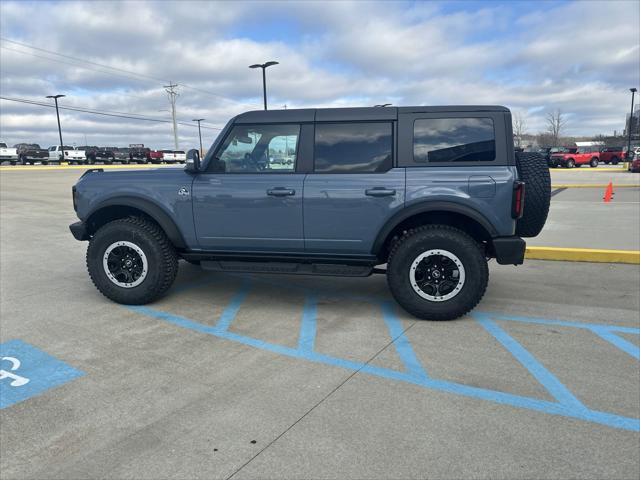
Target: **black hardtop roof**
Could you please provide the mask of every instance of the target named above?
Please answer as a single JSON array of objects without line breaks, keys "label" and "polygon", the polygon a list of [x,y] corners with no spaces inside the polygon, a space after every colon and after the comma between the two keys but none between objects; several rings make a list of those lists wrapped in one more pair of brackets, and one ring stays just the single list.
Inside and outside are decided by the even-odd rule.
[{"label": "black hardtop roof", "polygon": [[246,124],[255,123],[282,122],[342,121],[373,120],[396,120],[399,113],[464,113],[487,112],[509,112],[509,109],[503,106],[483,106],[463,105],[461,106],[416,106],[394,107],[364,107],[342,108],[297,109],[275,110],[259,110],[242,113],[235,117],[234,122]]}]

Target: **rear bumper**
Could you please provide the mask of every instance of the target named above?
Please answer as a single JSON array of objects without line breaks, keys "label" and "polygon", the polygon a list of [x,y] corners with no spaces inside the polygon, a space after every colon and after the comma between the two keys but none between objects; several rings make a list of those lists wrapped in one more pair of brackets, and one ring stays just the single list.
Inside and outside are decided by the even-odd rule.
[{"label": "rear bumper", "polygon": [[86,225],[81,221],[71,224],[69,227],[70,230],[75,239],[80,241],[89,240],[90,237],[87,231]]},{"label": "rear bumper", "polygon": [[495,256],[497,263],[505,265],[518,265],[523,264],[526,246],[526,242],[522,238],[515,236],[509,237],[501,237],[493,238],[492,243]]}]

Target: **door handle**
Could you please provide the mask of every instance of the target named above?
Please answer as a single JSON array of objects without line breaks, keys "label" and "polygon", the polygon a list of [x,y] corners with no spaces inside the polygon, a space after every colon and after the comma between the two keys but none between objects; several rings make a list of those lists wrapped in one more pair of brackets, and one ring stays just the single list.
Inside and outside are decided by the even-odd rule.
[{"label": "door handle", "polygon": [[368,196],[379,197],[389,196],[393,196],[397,193],[395,189],[388,189],[384,187],[376,187],[365,190],[365,194]]},{"label": "door handle", "polygon": [[281,187],[275,187],[277,188],[272,188],[267,190],[267,195],[272,196],[282,197],[283,196],[291,196],[295,195],[295,190],[293,189],[289,189]]}]

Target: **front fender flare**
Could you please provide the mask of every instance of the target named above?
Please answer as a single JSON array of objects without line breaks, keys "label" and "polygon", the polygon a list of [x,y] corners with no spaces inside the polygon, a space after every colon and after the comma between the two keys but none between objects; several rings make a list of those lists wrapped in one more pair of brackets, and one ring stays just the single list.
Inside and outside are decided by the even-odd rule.
[{"label": "front fender flare", "polygon": [[180,249],[186,248],[186,243],[180,231],[175,222],[171,217],[164,209],[153,202],[148,200],[133,196],[118,196],[102,201],[93,208],[87,216],[87,223],[94,214],[107,207],[114,207],[118,206],[134,208],[141,211],[158,223],[174,246]]}]

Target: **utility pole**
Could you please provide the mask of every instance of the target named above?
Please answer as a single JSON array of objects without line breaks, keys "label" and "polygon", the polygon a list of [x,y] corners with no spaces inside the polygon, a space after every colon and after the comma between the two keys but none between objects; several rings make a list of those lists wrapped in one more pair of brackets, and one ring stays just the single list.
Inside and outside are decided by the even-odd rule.
[{"label": "utility pole", "polygon": [[201,135],[201,131],[200,122],[206,119],[202,118],[199,118],[201,119],[194,119],[191,121],[197,122],[198,126],[199,139],[200,147],[200,155],[202,158],[203,154],[202,139]]},{"label": "utility pole", "polygon": [[178,150],[179,147],[178,142],[177,123],[176,114],[176,97],[179,95],[175,89],[179,86],[177,84],[173,84],[170,80],[170,84],[164,86],[166,92],[167,92],[171,105],[171,109],[173,126],[174,138],[174,142],[175,150]]},{"label": "utility pole", "polygon": [[[629,161],[632,157],[631,156],[631,138],[632,134],[631,133],[633,122],[633,117],[634,97],[637,90],[636,88],[631,88],[630,90],[632,94],[631,104],[631,108],[628,127],[628,141],[627,158]],[[639,121],[640,123],[640,118]]]},{"label": "utility pole", "polygon": [[63,143],[61,131],[61,127],[58,106],[58,98],[66,97],[64,96],[66,95],[59,94],[57,95],[50,95],[45,97],[54,99],[55,103],[56,113],[59,133],[60,147],[60,158],[62,161],[62,159],[64,155],[63,150]]}]

